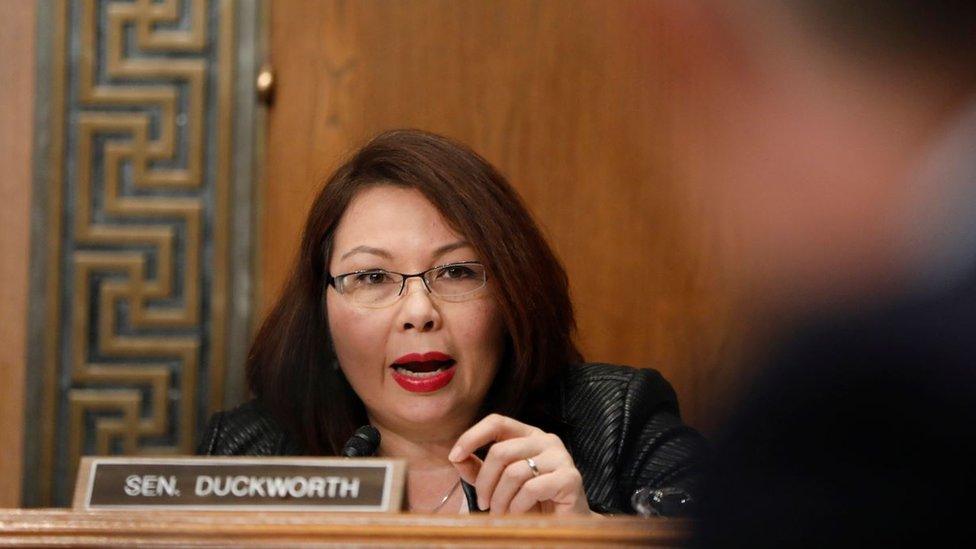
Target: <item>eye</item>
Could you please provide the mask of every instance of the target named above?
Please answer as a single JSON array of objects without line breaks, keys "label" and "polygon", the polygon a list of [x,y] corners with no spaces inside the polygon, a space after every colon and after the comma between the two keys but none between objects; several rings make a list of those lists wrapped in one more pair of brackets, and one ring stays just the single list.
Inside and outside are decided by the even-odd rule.
[{"label": "eye", "polygon": [[358,286],[365,286],[378,285],[392,282],[393,281],[389,274],[383,271],[371,271],[369,272],[359,273],[354,276],[354,283]]},{"label": "eye", "polygon": [[462,265],[453,265],[445,267],[441,270],[438,278],[441,278],[451,280],[460,280],[472,278],[476,276],[474,271],[470,267]]}]

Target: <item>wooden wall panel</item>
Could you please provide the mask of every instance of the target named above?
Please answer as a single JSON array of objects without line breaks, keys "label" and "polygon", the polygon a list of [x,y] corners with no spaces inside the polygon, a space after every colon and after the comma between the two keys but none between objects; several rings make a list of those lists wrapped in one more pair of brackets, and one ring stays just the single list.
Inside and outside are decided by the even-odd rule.
[{"label": "wooden wall panel", "polygon": [[526,200],[568,270],[578,311],[580,343],[588,359],[657,367],[676,385],[687,420],[706,429],[718,422],[725,389],[714,371],[722,366],[730,333],[719,275],[712,267],[720,230],[702,214],[702,202],[685,189],[671,136],[672,125],[682,121],[672,105],[666,65],[660,52],[674,42],[653,32],[633,33],[630,11],[625,3],[555,0],[359,2],[288,0],[271,5],[271,53],[278,84],[270,117],[261,252],[262,308],[271,304],[293,260],[306,210],[324,179],[348,153],[379,131],[399,127],[415,127],[445,134],[469,144],[502,170]]},{"label": "wooden wall panel", "polygon": [[4,168],[0,179],[0,297],[0,442],[0,508],[20,506],[26,354],[29,230],[31,178],[31,149],[34,73],[34,3],[28,2],[15,6],[5,5],[0,10],[0,71],[5,83],[0,88],[0,165]]}]

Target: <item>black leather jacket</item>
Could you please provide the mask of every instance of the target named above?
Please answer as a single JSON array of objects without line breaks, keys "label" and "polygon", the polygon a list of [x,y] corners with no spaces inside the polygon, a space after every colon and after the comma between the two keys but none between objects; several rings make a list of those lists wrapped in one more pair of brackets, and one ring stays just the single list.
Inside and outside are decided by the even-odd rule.
[{"label": "black leather jacket", "polygon": [[[699,491],[699,466],[705,454],[705,443],[701,435],[680,421],[676,396],[669,383],[657,371],[602,364],[582,364],[569,367],[560,389],[562,429],[558,432],[581,473],[590,508],[599,513],[634,513],[629,499],[636,490],[643,487],[673,487],[682,489],[695,498]],[[257,403],[252,401],[231,411],[217,413],[211,418],[197,453],[209,455],[246,455],[275,456],[300,454],[301,450]],[[466,489],[470,505],[472,492]]]}]

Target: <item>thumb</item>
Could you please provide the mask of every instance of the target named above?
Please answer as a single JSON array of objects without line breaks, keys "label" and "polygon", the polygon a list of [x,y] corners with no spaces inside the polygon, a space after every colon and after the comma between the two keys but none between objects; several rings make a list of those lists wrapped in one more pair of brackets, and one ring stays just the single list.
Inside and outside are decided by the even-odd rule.
[{"label": "thumb", "polygon": [[453,464],[463,480],[469,484],[474,484],[483,463],[481,459],[471,453],[468,457],[461,461],[457,462],[453,462]]}]

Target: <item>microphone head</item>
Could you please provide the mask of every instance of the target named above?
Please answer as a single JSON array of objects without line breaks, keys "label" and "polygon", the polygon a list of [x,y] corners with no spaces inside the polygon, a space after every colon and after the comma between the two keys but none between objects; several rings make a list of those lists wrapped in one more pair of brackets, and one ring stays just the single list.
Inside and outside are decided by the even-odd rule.
[{"label": "microphone head", "polygon": [[380,434],[378,430],[371,425],[364,425],[357,429],[351,437],[346,442],[342,450],[342,456],[347,457],[368,457],[374,455],[380,443]]}]

